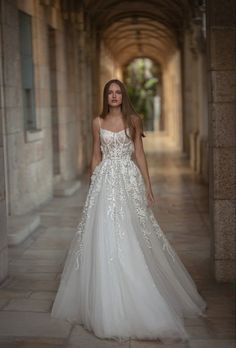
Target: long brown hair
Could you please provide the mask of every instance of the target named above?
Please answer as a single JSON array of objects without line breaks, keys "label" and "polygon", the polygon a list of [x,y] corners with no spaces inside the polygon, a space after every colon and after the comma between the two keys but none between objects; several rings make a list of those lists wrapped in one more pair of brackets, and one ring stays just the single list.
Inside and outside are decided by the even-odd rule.
[{"label": "long brown hair", "polygon": [[135,110],[130,100],[126,89],[124,85],[120,80],[116,79],[112,79],[105,84],[103,92],[103,108],[101,113],[99,116],[104,119],[107,115],[109,113],[108,94],[110,85],[113,83],[117,84],[120,87],[122,95],[121,113],[122,113],[124,123],[125,127],[125,133],[129,138],[129,136],[126,131],[126,128],[129,128],[130,132],[131,138],[134,139],[135,133],[135,128],[132,121],[132,116],[134,115],[140,118],[141,120],[141,134],[144,138],[145,136],[143,132],[142,120]]}]

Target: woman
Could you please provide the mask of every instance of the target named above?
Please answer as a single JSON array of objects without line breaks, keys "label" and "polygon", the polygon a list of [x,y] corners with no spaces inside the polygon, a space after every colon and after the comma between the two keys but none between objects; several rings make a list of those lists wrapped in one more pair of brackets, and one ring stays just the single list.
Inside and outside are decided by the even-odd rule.
[{"label": "woman", "polygon": [[132,107],[124,86],[119,80],[111,80],[104,86],[103,112],[93,120],[93,151],[91,163],[91,182],[78,230],[71,244],[63,272],[59,289],[52,310],[52,316],[80,324],[100,338],[110,338],[121,341],[131,339],[159,339],[165,343],[189,339],[183,323],[183,317],[204,316],[206,304],[199,294],[191,277],[161,230],[151,210],[154,199],[142,142],[143,133],[141,120]]}]

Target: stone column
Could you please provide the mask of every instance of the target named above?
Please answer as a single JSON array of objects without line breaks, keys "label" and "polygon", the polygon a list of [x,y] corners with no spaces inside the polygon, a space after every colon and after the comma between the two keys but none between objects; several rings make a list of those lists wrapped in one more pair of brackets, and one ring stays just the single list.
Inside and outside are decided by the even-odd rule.
[{"label": "stone column", "polygon": [[[196,77],[194,80],[194,92],[193,97],[195,101],[194,112],[195,110],[196,126],[196,140],[194,146],[194,160],[195,164],[194,169],[201,177],[204,182],[208,182],[208,112],[207,105],[208,107],[207,98],[208,98],[207,91],[207,80],[206,53],[206,49],[205,28],[202,20],[193,25],[193,47],[195,54],[195,71]],[[205,8],[204,11],[205,14]]]},{"label": "stone column", "polygon": [[182,60],[182,64],[183,72],[182,70],[183,88],[183,147],[184,151],[188,154],[191,160],[191,165],[193,168],[192,158],[191,135],[195,133],[197,129],[195,100],[196,94],[194,98],[194,89],[195,77],[196,68],[195,70],[196,55],[193,49],[192,40],[192,33],[189,29],[185,31],[183,41]]},{"label": "stone column", "polygon": [[201,145],[203,134],[204,120],[207,121],[207,115],[203,109],[204,100],[203,98],[207,93],[204,83],[204,75],[207,75],[204,71],[204,51],[203,46],[201,34],[201,26],[192,23],[184,35],[183,48],[183,95],[183,119],[184,151],[189,155],[191,168],[200,174],[201,172]]},{"label": "stone column", "polygon": [[236,2],[232,0],[226,2],[223,0],[209,0],[207,3],[207,27],[208,53],[209,107],[209,119],[210,170],[210,202],[211,224],[213,235],[213,256],[215,268],[215,276],[218,281],[230,281],[235,279],[235,244],[236,222],[235,211],[236,189],[236,78]]},{"label": "stone column", "polygon": [[80,149],[80,159],[83,163],[83,168],[86,169],[90,164],[92,148],[92,136],[91,123],[93,117],[99,114],[98,106],[99,68],[99,48],[97,40],[98,39],[95,26],[93,26],[89,17],[84,15],[84,10],[82,7],[77,16],[78,20],[78,28],[77,32],[78,42],[78,59],[80,102],[80,132],[81,136]]},{"label": "stone column", "polygon": [[100,114],[101,107],[100,103],[101,99],[101,94],[102,92],[99,87],[100,87],[100,48],[99,39],[100,41],[99,33],[97,33],[96,28],[95,26],[92,26],[92,38],[91,59],[92,79],[92,111],[93,116],[98,114],[99,112]]},{"label": "stone column", "polygon": [[5,279],[8,273],[8,257],[7,234],[7,223],[6,200],[6,193],[5,170],[5,162],[6,158],[5,153],[5,141],[4,137],[5,131],[4,132],[5,126],[4,118],[5,106],[5,100],[3,84],[3,61],[2,46],[3,48],[1,37],[2,39],[2,6],[3,0],[1,0],[0,3],[0,219],[1,223],[0,234],[0,283]]},{"label": "stone column", "polygon": [[198,104],[199,122],[199,131],[197,140],[196,167],[197,172],[200,176],[203,182],[207,183],[209,182],[208,175],[209,175],[208,170],[208,104],[207,99],[208,101],[207,77],[206,60],[206,56],[205,52],[200,52],[198,59],[199,62],[198,67],[198,76],[199,80],[198,89],[198,96],[199,96],[198,100],[199,106]]},{"label": "stone column", "polygon": [[92,59],[93,52],[92,48],[93,44],[92,29],[91,23],[89,17],[87,19],[86,25],[85,40],[86,50],[85,48],[86,56],[85,55],[86,63],[85,77],[86,85],[86,121],[85,125],[86,133],[86,146],[87,164],[89,165],[91,159],[92,137],[91,125],[91,121],[94,115],[93,114],[93,91],[94,87],[92,84],[92,71],[93,57]]},{"label": "stone column", "polygon": [[164,122],[165,126],[165,130],[170,138],[170,140],[176,148],[181,151],[183,146],[182,141],[183,137],[182,132],[182,103],[181,96],[182,84],[180,70],[181,67],[180,62],[180,51],[176,50],[174,54],[169,58],[168,63],[164,66],[163,73],[163,85],[164,107],[165,118]]},{"label": "stone column", "polygon": [[205,29],[205,7],[200,14],[195,16],[184,34],[182,55],[183,61],[182,63],[183,69],[183,133],[184,151],[189,155],[191,168],[200,175],[201,179],[205,182],[208,182],[208,111],[207,96],[208,93],[207,86],[206,50]]},{"label": "stone column", "polygon": [[87,54],[86,49],[87,51],[86,42],[86,32],[82,26],[78,32],[78,47],[79,51],[78,60],[79,69],[80,83],[80,124],[81,142],[80,146],[82,150],[80,154],[85,168],[88,164],[87,144],[86,140],[88,136],[87,118],[88,114],[88,104],[89,102],[87,98],[88,93],[87,88],[88,88],[87,73]]}]

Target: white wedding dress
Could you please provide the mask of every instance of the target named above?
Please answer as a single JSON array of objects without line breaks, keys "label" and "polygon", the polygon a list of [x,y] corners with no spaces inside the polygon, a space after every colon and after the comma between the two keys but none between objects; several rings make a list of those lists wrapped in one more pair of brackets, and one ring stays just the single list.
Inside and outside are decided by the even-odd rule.
[{"label": "white wedding dress", "polygon": [[199,315],[205,316],[206,303],[200,296],[190,275],[164,235],[155,218],[151,209],[147,207],[144,183],[140,171],[132,159],[134,147],[132,141],[126,136],[125,131],[115,132],[100,128],[101,149],[103,154],[102,160],[94,170],[80,223],[70,246],[52,312],[53,317],[80,324],[100,338],[110,338],[120,341],[131,339],[158,339],[165,343],[169,343],[178,340],[185,340],[189,337],[184,325],[183,317],[195,317]]}]

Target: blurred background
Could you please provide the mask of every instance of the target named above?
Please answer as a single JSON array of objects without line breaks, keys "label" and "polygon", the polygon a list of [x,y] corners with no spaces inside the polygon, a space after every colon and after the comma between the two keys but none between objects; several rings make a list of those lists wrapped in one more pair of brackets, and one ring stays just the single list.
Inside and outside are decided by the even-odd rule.
[{"label": "blurred background", "polygon": [[132,103],[142,118],[146,136],[143,140],[156,201],[153,210],[164,232],[190,273],[208,306],[207,318],[186,319],[185,323],[191,341],[167,346],[175,348],[235,348],[235,327],[236,159],[236,0],[0,0],[0,348],[34,348],[155,347],[164,347],[156,342],[128,342],[123,345],[99,340],[79,326],[71,326],[65,322],[54,322],[50,317],[51,308],[58,286],[67,250],[80,218],[88,188],[88,171],[92,148],[91,120],[101,112],[103,85],[112,78],[121,79],[126,85]]}]

